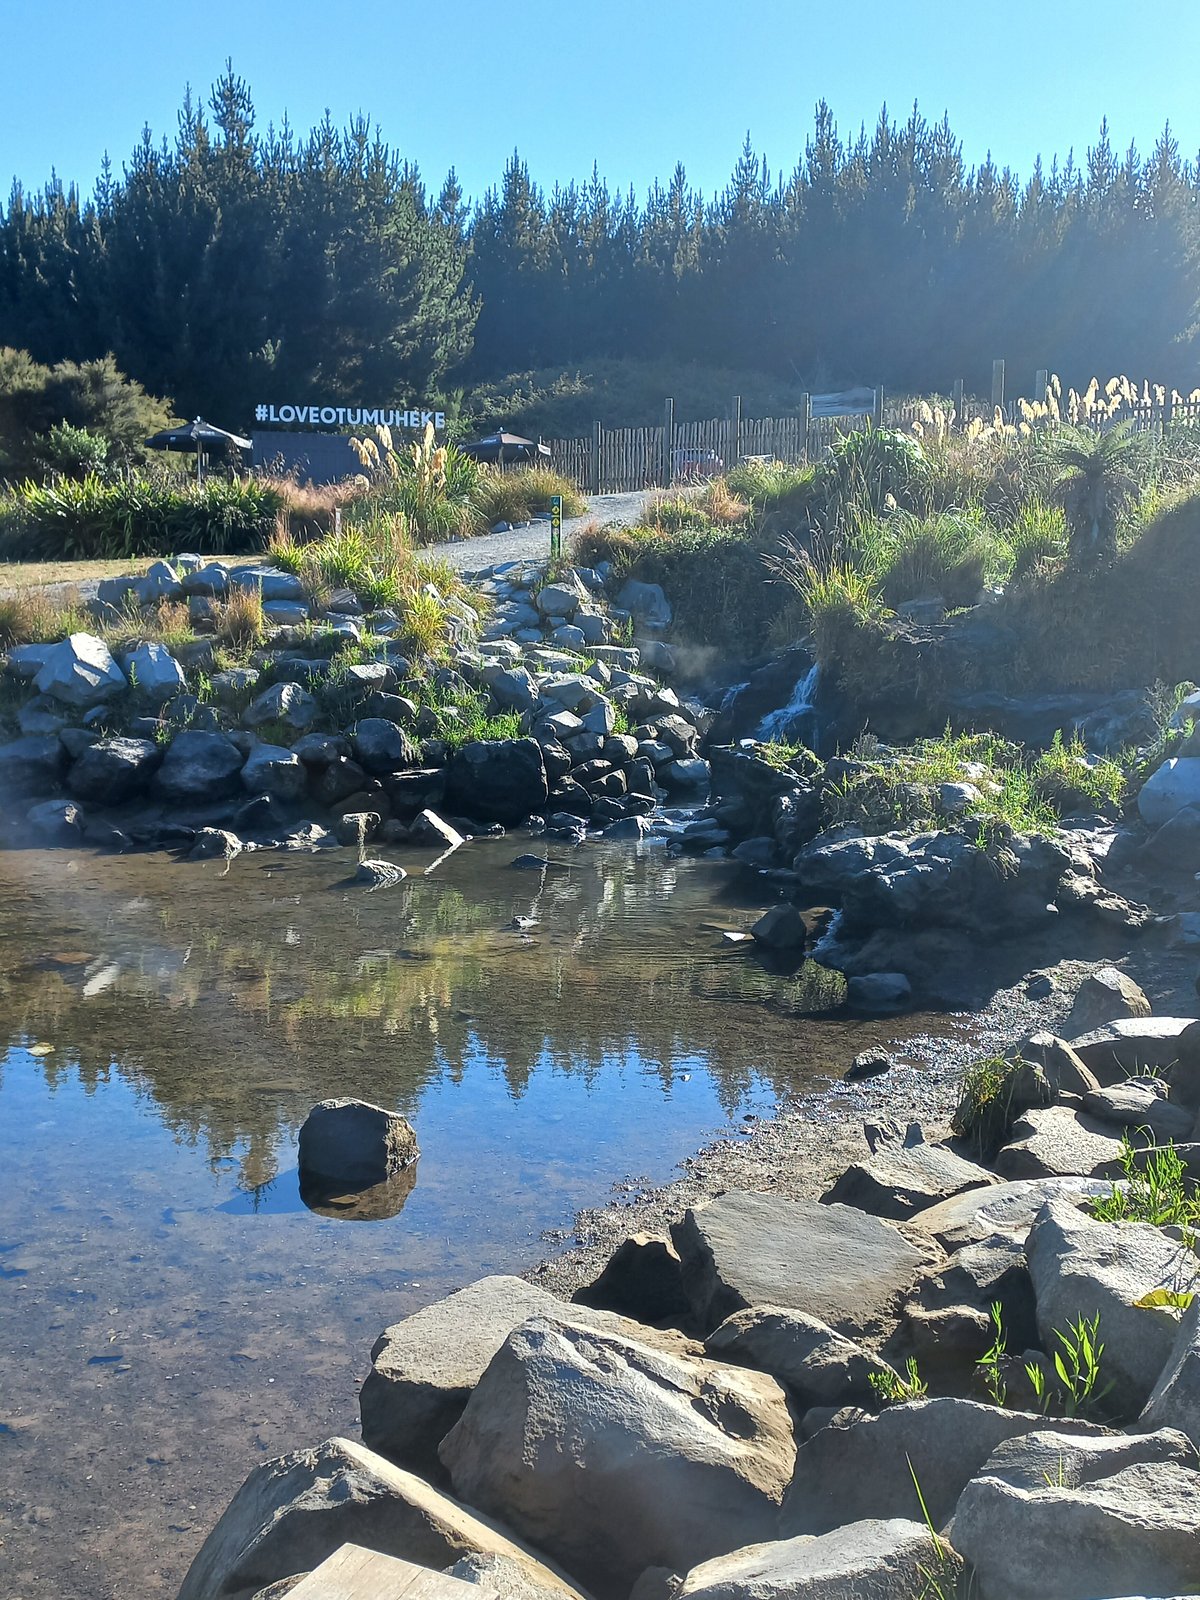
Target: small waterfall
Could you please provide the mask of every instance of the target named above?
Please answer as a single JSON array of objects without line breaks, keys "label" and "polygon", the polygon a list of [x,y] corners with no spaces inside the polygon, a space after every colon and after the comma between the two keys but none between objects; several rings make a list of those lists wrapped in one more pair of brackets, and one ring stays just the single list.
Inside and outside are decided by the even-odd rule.
[{"label": "small waterfall", "polygon": [[796,725],[806,718],[812,719],[815,713],[814,700],[819,678],[819,667],[815,662],[797,682],[786,705],[764,716],[753,736],[760,741],[782,740],[796,730]]}]

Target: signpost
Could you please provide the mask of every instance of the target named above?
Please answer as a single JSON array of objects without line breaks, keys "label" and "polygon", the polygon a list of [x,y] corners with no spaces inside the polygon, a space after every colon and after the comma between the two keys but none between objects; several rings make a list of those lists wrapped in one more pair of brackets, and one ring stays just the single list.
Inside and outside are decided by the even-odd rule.
[{"label": "signpost", "polygon": [[563,500],[561,495],[555,495],[551,497],[550,506],[551,560],[561,557],[563,509]]}]

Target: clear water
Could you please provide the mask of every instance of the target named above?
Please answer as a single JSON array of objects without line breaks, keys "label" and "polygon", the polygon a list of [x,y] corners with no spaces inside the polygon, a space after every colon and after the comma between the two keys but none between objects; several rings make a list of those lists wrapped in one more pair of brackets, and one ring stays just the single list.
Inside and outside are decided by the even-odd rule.
[{"label": "clear water", "polygon": [[[180,864],[160,855],[74,858],[63,852],[0,854],[0,1588],[7,1598],[172,1595],[195,1549],[245,1473],[265,1455],[356,1426],[355,1395],[377,1333],[397,1317],[485,1272],[523,1270],[554,1247],[544,1238],[622,1181],[659,1182],[712,1132],[730,1128],[864,1047],[866,1025],[812,1020],[804,982],[762,966],[750,947],[722,940],[721,928],[745,928],[763,908],[762,890],[736,866],[623,849],[555,850],[567,864],[540,874],[511,867],[528,840],[472,843],[423,877],[429,857],[407,856],[408,882],[374,894],[346,886],[347,852]],[[312,1102],[333,1095],[357,1095],[401,1109],[415,1125],[422,1150],[415,1186],[396,1214],[369,1222],[317,1215],[299,1197],[296,1132]]]}]

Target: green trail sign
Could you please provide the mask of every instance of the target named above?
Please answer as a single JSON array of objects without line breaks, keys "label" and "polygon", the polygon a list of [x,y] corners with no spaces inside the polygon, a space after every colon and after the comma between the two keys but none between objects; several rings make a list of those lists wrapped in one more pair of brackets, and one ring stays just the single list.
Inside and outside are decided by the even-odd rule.
[{"label": "green trail sign", "polygon": [[555,495],[551,497],[550,505],[551,559],[561,556],[563,510],[562,495]]}]

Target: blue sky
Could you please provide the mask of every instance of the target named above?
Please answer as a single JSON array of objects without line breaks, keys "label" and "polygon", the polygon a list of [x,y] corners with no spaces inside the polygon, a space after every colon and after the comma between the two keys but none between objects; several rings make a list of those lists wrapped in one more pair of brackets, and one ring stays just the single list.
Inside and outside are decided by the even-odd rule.
[{"label": "blue sky", "polygon": [[1107,112],[1115,145],[1149,148],[1168,117],[1187,156],[1200,149],[1200,4],[1131,5],[1128,0],[1007,0],[1002,6],[892,0],[756,0],[740,7],[723,0],[445,0],[438,6],[395,0],[366,4],[335,0],[201,0],[190,6],[146,0],[0,0],[0,46],[7,70],[0,100],[0,187],[16,176],[37,187],[52,169],[90,189],[106,149],[119,167],[147,122],[158,136],[172,132],[186,83],[206,92],[228,55],[252,88],[262,126],[287,114],[304,131],[328,109],[339,124],[361,109],[436,183],[453,163],[469,196],[494,182],[515,145],[543,184],[585,177],[594,163],[617,188],[633,182],[639,193],[682,158],[694,183],[708,193],[724,185],[747,130],[773,167],[791,167],[811,127],[816,99],[827,98],[843,131],[874,121],[882,104],[903,118],[915,98],[931,119],[946,111],[971,163],[987,154],[1025,174],[1037,152],[1081,155]]}]

